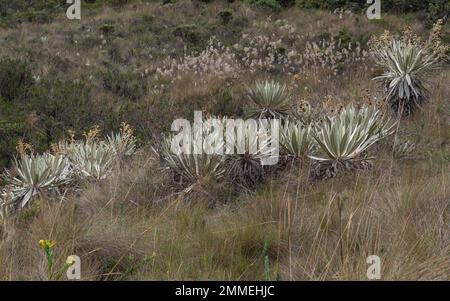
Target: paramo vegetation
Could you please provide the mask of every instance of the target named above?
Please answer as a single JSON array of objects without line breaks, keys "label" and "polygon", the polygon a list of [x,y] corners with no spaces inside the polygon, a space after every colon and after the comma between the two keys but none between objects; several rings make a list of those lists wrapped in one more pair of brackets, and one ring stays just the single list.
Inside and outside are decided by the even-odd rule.
[{"label": "paramo vegetation", "polygon": [[[62,267],[68,255],[77,254],[82,258],[84,279],[228,279],[232,280],[365,279],[367,255],[378,254],[383,260],[383,279],[450,279],[450,110],[449,27],[443,14],[446,1],[419,1],[404,5],[402,1],[388,1],[382,20],[368,20],[362,12],[365,5],[341,1],[84,1],[82,21],[68,21],[58,0],[25,8],[20,1],[0,2],[0,148],[3,172],[0,189],[0,278],[5,279],[50,279],[37,241],[56,240],[52,259]],[[170,149],[172,120],[190,117],[195,109],[218,118],[280,118],[280,160],[273,166],[261,165],[262,154],[174,154]]]}]

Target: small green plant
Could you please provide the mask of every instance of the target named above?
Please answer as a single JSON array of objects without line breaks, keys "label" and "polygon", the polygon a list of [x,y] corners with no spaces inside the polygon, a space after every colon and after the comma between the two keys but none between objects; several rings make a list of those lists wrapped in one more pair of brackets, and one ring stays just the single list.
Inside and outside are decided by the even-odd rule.
[{"label": "small green plant", "polygon": [[230,22],[233,16],[232,11],[227,9],[226,9],[219,12],[218,16],[220,19],[222,24],[226,25],[227,24]]},{"label": "small green plant", "polygon": [[44,252],[46,257],[47,263],[47,274],[48,280],[52,280],[53,268],[54,256],[53,249],[56,244],[56,242],[52,240],[41,240],[40,239],[39,244]]},{"label": "small green plant", "polygon": [[427,13],[426,14],[427,18],[427,22],[428,24],[432,24],[440,19],[447,18],[450,10],[450,2],[446,0],[430,0],[432,1],[428,1]]},{"label": "small green plant", "polygon": [[63,274],[67,271],[70,266],[74,264],[74,260],[70,260],[70,256],[68,259],[60,270],[56,272],[53,271],[54,263],[54,246],[56,245],[56,241],[52,240],[41,240],[40,239],[39,244],[42,250],[43,250],[46,257],[47,265],[47,279],[50,281],[60,280]]}]

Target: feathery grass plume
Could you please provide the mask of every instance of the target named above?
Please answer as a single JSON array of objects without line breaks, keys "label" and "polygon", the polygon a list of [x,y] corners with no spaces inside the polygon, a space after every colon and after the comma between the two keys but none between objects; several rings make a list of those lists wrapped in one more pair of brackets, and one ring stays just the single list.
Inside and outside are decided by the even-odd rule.
[{"label": "feathery grass plume", "polygon": [[41,155],[22,155],[19,160],[15,159],[13,169],[5,172],[4,176],[8,186],[16,202],[20,202],[21,209],[36,195],[46,191],[55,190],[57,191],[59,186],[69,183],[72,179],[72,167],[68,159],[60,155],[55,156],[49,153],[45,153]]},{"label": "feathery grass plume", "polygon": [[73,165],[78,176],[82,178],[89,178],[97,180],[103,180],[109,175],[112,170],[115,153],[111,146],[107,143],[103,141],[94,139],[89,139],[86,141],[77,141],[69,143],[65,142],[61,143],[60,146],[61,151],[67,155]]},{"label": "feathery grass plume", "polygon": [[248,96],[252,103],[248,110],[249,114],[253,117],[266,118],[283,118],[287,116],[290,110],[289,95],[286,85],[273,81],[264,80],[263,82],[257,81],[253,87],[248,88]]},{"label": "feathery grass plume", "polygon": [[107,137],[108,142],[115,154],[121,161],[126,157],[133,155],[136,150],[136,139],[134,135],[134,131],[132,127],[124,121],[121,125],[120,131],[117,133],[112,133],[109,135]]},{"label": "feathery grass plume", "polygon": [[421,106],[427,101],[429,94],[427,83],[427,77],[431,71],[435,70],[438,66],[439,58],[429,47],[420,46],[419,44],[409,43],[399,40],[393,40],[389,46],[376,51],[374,56],[377,64],[384,68],[384,74],[374,78],[384,86],[387,92],[386,99],[393,109],[397,112],[401,112],[405,115],[409,115],[417,108]]},{"label": "feathery grass plume", "polygon": [[309,154],[310,154],[313,148],[313,140],[311,136],[311,125],[305,125],[297,120],[297,122],[293,121],[287,120],[281,128],[280,133],[280,145],[284,153],[291,157],[295,159],[300,159],[304,158]]},{"label": "feathery grass plume", "polygon": [[444,21],[443,19],[439,19],[433,26],[430,32],[429,38],[427,42],[427,44],[431,49],[433,53],[441,59],[445,61],[449,61],[450,57],[450,46],[449,44],[442,41],[443,33],[442,33],[444,25]]},{"label": "feathery grass plume", "polygon": [[163,138],[160,152],[156,154],[161,158],[166,170],[170,171],[174,177],[175,180],[181,184],[187,183],[188,184],[192,184],[202,179],[207,178],[219,179],[222,178],[225,172],[224,163],[224,157],[217,154],[207,154],[203,151],[199,154],[194,154],[194,143],[190,143],[189,150],[183,150],[179,153],[173,152],[172,147],[173,135],[170,135]]},{"label": "feathery grass plume", "polygon": [[320,155],[308,156],[317,162],[316,167],[314,171],[313,178],[328,178],[335,177],[340,170],[365,169],[369,167],[371,158],[364,156],[366,152],[373,144],[394,132],[395,123],[390,118],[383,116],[378,109],[371,107],[366,107],[361,109],[357,109],[353,107],[347,107],[338,115],[331,118],[327,117],[320,126],[313,131],[313,136],[317,143]]}]

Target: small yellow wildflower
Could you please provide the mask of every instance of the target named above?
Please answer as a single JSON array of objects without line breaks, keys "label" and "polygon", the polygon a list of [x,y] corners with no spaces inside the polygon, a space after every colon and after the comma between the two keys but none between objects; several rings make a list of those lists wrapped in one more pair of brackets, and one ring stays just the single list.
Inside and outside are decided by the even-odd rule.
[{"label": "small yellow wildflower", "polygon": [[39,244],[43,250],[47,250],[51,249],[56,245],[56,241],[52,240],[39,240]]}]

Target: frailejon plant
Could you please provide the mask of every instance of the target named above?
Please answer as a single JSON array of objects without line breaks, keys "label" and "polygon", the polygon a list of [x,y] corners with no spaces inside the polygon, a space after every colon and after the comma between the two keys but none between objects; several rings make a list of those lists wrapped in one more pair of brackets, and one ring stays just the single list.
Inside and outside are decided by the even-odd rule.
[{"label": "frailejon plant", "polygon": [[409,115],[416,109],[424,104],[427,100],[429,96],[427,77],[431,71],[435,70],[438,66],[439,58],[433,51],[424,46],[403,41],[393,40],[390,45],[375,52],[376,63],[384,69],[384,73],[380,76],[374,78],[382,83],[387,92],[386,99],[394,110],[405,115]]},{"label": "frailejon plant", "polygon": [[[229,119],[225,117],[221,119],[213,118],[202,121],[201,112],[197,111],[194,114],[194,123],[192,127],[187,119],[178,119],[173,122],[171,127],[173,131],[180,131],[174,136],[165,138],[160,156],[175,174],[192,182],[204,177],[205,173],[214,175],[219,169],[222,173],[221,167],[225,156],[229,173],[233,181],[240,184],[245,183],[246,174],[256,178],[262,179],[264,174],[262,165],[274,165],[278,160],[278,145],[279,119],[265,119],[255,120]],[[260,182],[255,178],[252,183]]]},{"label": "frailejon plant", "polygon": [[76,141],[69,143],[61,143],[59,147],[62,152],[67,155],[74,167],[75,171],[80,178],[90,178],[96,180],[103,180],[109,175],[112,170],[115,156],[115,153],[111,145],[101,140],[93,139],[88,139],[85,141]]},{"label": "frailejon plant", "polygon": [[267,81],[258,82],[257,81],[253,87],[248,88],[248,96],[251,101],[251,105],[248,109],[249,116],[260,118],[283,118],[287,116],[291,108],[289,98],[289,94],[286,85],[273,81]]},{"label": "frailejon plant", "polygon": [[4,176],[9,190],[14,202],[18,204],[22,208],[35,196],[45,191],[49,191],[53,190],[58,191],[59,186],[69,183],[73,178],[73,174],[72,167],[68,159],[60,155],[55,156],[49,153],[45,153],[40,155],[21,155],[20,159],[15,159],[12,170],[6,170]]},{"label": "frailejon plant", "polygon": [[136,139],[133,134],[133,130],[130,125],[126,123],[122,123],[120,131],[117,133],[113,133],[107,136],[107,140],[114,153],[120,160],[122,160],[129,156],[133,155],[136,150]]},{"label": "frailejon plant", "polygon": [[280,130],[280,145],[284,153],[288,156],[295,159],[301,159],[306,158],[308,154],[310,154],[313,148],[313,141],[311,132],[312,130],[310,125],[305,126],[302,122],[296,121],[287,120]]},{"label": "frailejon plant", "polygon": [[190,144],[190,150],[188,151],[178,153],[174,153],[172,149],[172,143],[173,139],[172,134],[163,138],[163,140],[160,153],[158,155],[161,159],[166,170],[170,171],[178,183],[185,184],[192,184],[202,179],[209,178],[218,179],[222,178],[225,173],[224,162],[224,157],[217,154],[208,154],[204,152],[198,153],[193,152],[194,144]]},{"label": "frailejon plant", "polygon": [[365,169],[370,167],[370,161],[372,158],[365,155],[367,151],[372,145],[385,137],[391,135],[394,131],[395,122],[381,113],[378,109],[371,107],[366,107],[361,109],[357,109],[353,107],[347,107],[340,114],[334,117],[325,119],[320,126],[313,131],[313,136],[317,144],[319,154],[309,157],[317,162],[313,175],[314,178],[328,178],[335,177],[340,171],[344,170]]},{"label": "frailejon plant", "polygon": [[232,183],[244,188],[253,188],[259,184],[264,182],[266,177],[263,161],[270,161],[273,155],[277,156],[279,152],[274,152],[274,143],[278,143],[278,141],[274,141],[272,136],[268,134],[268,127],[261,127],[253,136],[248,134],[240,135],[238,133],[239,128],[235,127],[232,129],[227,131],[226,148],[231,150],[226,157],[227,173]]}]

